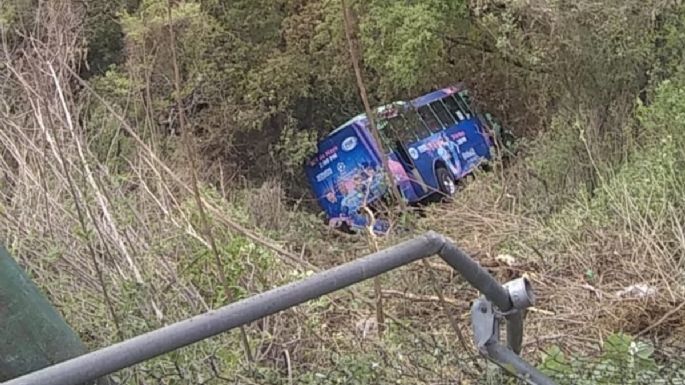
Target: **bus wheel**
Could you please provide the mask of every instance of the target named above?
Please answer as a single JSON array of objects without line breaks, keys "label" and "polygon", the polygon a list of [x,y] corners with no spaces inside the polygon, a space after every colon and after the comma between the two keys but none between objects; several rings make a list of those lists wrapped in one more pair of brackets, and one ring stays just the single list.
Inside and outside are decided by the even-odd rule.
[{"label": "bus wheel", "polygon": [[481,164],[481,168],[484,172],[488,173],[493,171],[494,169],[492,163],[489,161],[487,161]]},{"label": "bus wheel", "polygon": [[452,197],[456,194],[457,187],[453,177],[451,173],[443,166],[438,166],[436,169],[436,176],[440,193],[443,199],[448,199]]}]

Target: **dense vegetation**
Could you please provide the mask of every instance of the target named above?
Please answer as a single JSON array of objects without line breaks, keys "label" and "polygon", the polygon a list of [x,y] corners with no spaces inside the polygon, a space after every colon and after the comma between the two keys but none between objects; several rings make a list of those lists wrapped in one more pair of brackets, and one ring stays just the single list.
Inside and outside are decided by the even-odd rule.
[{"label": "dense vegetation", "polygon": [[[100,347],[272,287],[398,241],[407,234],[379,239],[347,236],[326,230],[306,189],[300,165],[319,137],[362,109],[344,31],[340,1],[316,0],[104,0],[76,1],[8,0],[0,3],[0,26],[3,54],[0,63],[0,242],[7,244],[91,348]],[[529,315],[525,356],[569,384],[635,384],[684,376],[672,364],[683,354],[685,333],[685,204],[685,6],[675,2],[625,0],[539,1],[351,1],[366,87],[373,104],[408,98],[460,80],[468,82],[482,108],[497,116],[520,137],[520,156],[506,169],[499,167],[469,184],[454,203],[429,207],[421,218],[410,213],[401,218],[412,234],[431,229],[448,234],[503,280],[526,273],[539,291],[540,303]],[[506,383],[469,349],[465,350],[447,318],[468,335],[467,305],[477,294],[435,262],[432,272],[415,265],[383,278],[387,327],[379,338],[370,285],[319,300],[119,373],[116,378],[129,384],[261,383]],[[646,295],[618,293],[631,285],[644,285]]]}]

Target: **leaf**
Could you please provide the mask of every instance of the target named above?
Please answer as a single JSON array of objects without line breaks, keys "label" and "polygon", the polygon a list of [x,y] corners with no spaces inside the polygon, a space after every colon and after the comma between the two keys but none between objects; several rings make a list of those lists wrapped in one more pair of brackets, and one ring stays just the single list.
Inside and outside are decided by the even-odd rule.
[{"label": "leaf", "polygon": [[540,370],[550,375],[568,374],[572,373],[572,366],[558,346],[554,345],[546,351],[542,353],[542,362],[539,366]]},{"label": "leaf", "polygon": [[640,358],[644,360],[650,359],[655,351],[654,347],[650,344],[638,341],[636,344],[635,355]]},{"label": "leaf", "polygon": [[630,353],[631,343],[633,342],[633,338],[629,336],[622,333],[618,333],[610,335],[606,339],[604,349],[606,355],[624,355],[628,356]]}]

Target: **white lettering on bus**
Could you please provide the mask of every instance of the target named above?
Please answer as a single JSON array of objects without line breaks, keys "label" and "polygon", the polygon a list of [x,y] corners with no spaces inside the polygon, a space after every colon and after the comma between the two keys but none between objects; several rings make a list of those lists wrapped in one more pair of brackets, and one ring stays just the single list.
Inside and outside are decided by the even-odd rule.
[{"label": "white lettering on bus", "polygon": [[462,153],[462,156],[466,159],[470,158],[477,157],[477,155],[474,149],[470,149]]},{"label": "white lettering on bus", "polygon": [[324,171],[320,173],[316,176],[317,182],[320,182],[331,176],[333,173],[332,169],[330,168],[329,168]]}]

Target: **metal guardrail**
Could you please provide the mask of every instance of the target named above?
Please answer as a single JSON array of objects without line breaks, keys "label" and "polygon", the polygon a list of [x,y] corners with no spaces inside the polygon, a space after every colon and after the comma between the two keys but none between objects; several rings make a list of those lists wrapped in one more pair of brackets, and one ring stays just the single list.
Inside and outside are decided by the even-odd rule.
[{"label": "metal guardrail", "polygon": [[[532,289],[526,279],[519,279],[502,286],[483,268],[446,238],[434,232],[429,232],[416,238],[356,260],[226,306],[167,326],[93,352],[71,359],[6,382],[1,385],[71,385],[84,384],[106,375],[281,311],[373,277],[418,260],[437,254],[483,295],[472,306],[472,318],[476,344],[482,354],[532,384],[543,385],[554,385],[553,381],[519,356],[523,332],[523,316],[526,308],[533,303]],[[503,318],[507,321],[507,348],[499,343],[499,324]]]}]

